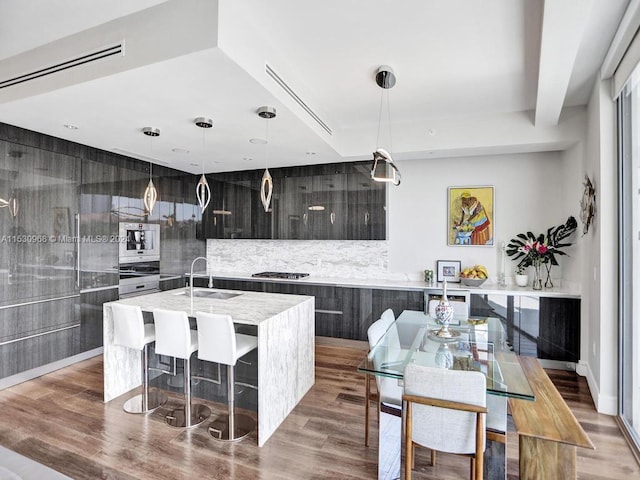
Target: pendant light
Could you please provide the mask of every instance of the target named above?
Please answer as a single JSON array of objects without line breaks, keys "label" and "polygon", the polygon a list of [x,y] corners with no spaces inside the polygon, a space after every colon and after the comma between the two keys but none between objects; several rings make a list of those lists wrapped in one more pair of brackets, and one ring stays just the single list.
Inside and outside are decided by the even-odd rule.
[{"label": "pendant light", "polygon": [[[143,202],[146,209],[149,215],[151,215],[157,199],[158,195],[156,188],[152,180],[152,164],[153,163],[149,162],[149,182],[144,192],[143,197]],[[160,135],[160,129],[153,127],[144,127],[142,130],[143,134],[151,137],[151,143],[153,138]]]},{"label": "pendant light", "polygon": [[268,120],[274,118],[276,115],[276,110],[274,107],[262,106],[257,111],[258,116],[267,120],[266,125],[266,149],[267,151],[265,157],[265,171],[262,177],[260,189],[260,194],[261,202],[264,208],[265,212],[269,212],[273,189],[273,180],[268,169],[268,124],[269,124]]},{"label": "pendant light", "polygon": [[[378,86],[382,89],[380,101],[378,129],[376,141],[376,149],[373,153],[373,164],[371,172],[371,177],[374,181],[391,183],[396,186],[400,184],[401,179],[401,175],[392,158],[391,154],[386,150],[379,147],[380,132],[382,120],[383,101],[386,93],[389,130],[389,150],[392,150],[391,131],[391,121],[390,106],[388,90],[394,86],[396,82],[396,78],[392,68],[386,65],[378,67],[375,79]],[[387,174],[389,167],[391,170],[391,175]]]},{"label": "pendant light", "polygon": [[196,196],[201,209],[202,214],[210,202],[211,197],[211,193],[209,185],[205,176],[204,167],[204,156],[206,153],[204,150],[204,129],[210,129],[213,125],[212,119],[204,117],[199,117],[194,120],[195,125],[203,129],[203,138],[202,142],[203,146],[202,175],[196,186]]},{"label": "pendant light", "polygon": [[8,207],[11,214],[14,219],[16,218],[19,210],[19,204],[15,191],[12,191],[11,195],[8,201]]}]

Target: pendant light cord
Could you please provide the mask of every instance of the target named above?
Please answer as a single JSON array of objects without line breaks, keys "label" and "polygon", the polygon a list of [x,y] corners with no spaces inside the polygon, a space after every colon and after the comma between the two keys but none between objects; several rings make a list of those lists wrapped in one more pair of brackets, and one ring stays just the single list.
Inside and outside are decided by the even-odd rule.
[{"label": "pendant light cord", "polygon": [[202,156],[203,154],[202,163],[202,174],[203,176],[205,171],[204,166],[204,159],[206,155],[205,148],[205,135],[204,128],[202,128]]},{"label": "pendant light cord", "polygon": [[[153,157],[153,137],[151,136],[149,137],[150,145],[150,156]],[[152,165],[153,165],[151,161],[149,161],[150,171],[150,182],[152,179]]]},{"label": "pendant light cord", "polygon": [[389,134],[389,152],[393,153],[392,139],[391,126],[391,119],[390,104],[389,93],[388,89],[382,89],[379,107],[379,117],[377,134],[376,141],[376,148],[380,148],[380,136],[382,121],[382,115],[384,99],[386,92],[387,107],[387,111]]},{"label": "pendant light cord", "polygon": [[265,163],[265,168],[268,169],[269,159],[269,118],[265,118],[266,126],[266,142]]}]

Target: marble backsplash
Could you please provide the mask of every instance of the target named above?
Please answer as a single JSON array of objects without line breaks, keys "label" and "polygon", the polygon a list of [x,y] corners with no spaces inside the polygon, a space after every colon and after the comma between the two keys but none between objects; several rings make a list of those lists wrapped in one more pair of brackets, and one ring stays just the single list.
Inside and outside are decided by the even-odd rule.
[{"label": "marble backsplash", "polygon": [[319,241],[309,240],[229,240],[207,239],[207,256],[210,268],[217,272],[239,272],[254,273],[264,271],[302,272],[324,277],[364,279],[377,278],[407,280],[406,274],[396,274],[388,272],[388,240],[359,241],[339,240],[334,241],[326,240]]}]

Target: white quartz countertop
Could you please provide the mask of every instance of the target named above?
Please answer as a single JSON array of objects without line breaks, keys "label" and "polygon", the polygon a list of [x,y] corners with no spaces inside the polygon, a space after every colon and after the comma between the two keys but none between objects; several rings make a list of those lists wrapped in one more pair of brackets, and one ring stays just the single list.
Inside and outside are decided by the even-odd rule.
[{"label": "white quartz countertop", "polygon": [[[313,297],[300,295],[289,295],[257,292],[224,290],[226,292],[234,292],[240,295],[227,299],[216,299],[201,297],[194,297],[192,301],[187,288],[178,289],[165,291],[118,300],[118,303],[140,306],[143,311],[152,311],[157,308],[185,311],[190,316],[195,316],[197,311],[231,315],[234,323],[257,325],[298,305],[307,301],[313,301]],[[115,301],[104,304],[109,305]]]},{"label": "white quartz countertop", "polygon": [[[385,289],[396,290],[415,290],[442,289],[442,284],[438,283],[428,284],[422,281],[404,280],[377,278],[347,278],[325,277],[312,274],[300,279],[281,279],[252,277],[251,273],[241,272],[215,272],[211,275],[215,278],[221,279],[251,281],[298,284],[317,285],[328,285],[341,287]],[[500,286],[494,283],[490,283],[490,279],[480,287],[465,286],[458,283],[448,283],[447,288],[449,292],[453,292],[462,290],[478,294],[522,295],[536,297],[582,298],[580,292],[577,288],[569,287],[555,287],[550,289],[534,290],[530,287],[519,287],[515,285]],[[210,277],[207,272],[197,272],[194,276]]]}]

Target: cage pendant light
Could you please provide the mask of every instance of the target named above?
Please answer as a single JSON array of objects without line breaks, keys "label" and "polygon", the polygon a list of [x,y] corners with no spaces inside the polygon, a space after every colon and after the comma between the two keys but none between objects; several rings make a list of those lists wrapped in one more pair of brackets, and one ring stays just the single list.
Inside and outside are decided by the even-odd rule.
[{"label": "cage pendant light", "polygon": [[276,115],[276,110],[274,107],[262,106],[257,111],[258,116],[267,120],[266,125],[266,141],[265,170],[262,177],[260,189],[260,196],[261,202],[266,213],[270,210],[270,206],[273,190],[273,180],[268,168],[268,140],[269,142],[268,134],[268,120],[274,118]]},{"label": "cage pendant light", "polygon": [[19,210],[19,204],[15,191],[12,191],[11,195],[8,201],[8,207],[11,214],[14,219],[16,218]]},{"label": "cage pendant light", "polygon": [[[149,178],[149,182],[144,192],[143,197],[143,202],[146,209],[149,215],[151,215],[156,202],[158,197],[158,193],[152,179],[152,164],[153,163],[149,162],[149,167],[150,171]],[[152,142],[153,137],[156,137],[160,135],[160,129],[153,127],[145,127],[142,129],[142,133],[150,137]]]},{"label": "cage pendant light", "polygon": [[[203,132],[203,151],[202,170],[202,174],[196,186],[196,197],[202,213],[204,212],[211,200],[211,191],[207,180],[204,173],[204,129]],[[196,118],[194,123],[199,127],[205,129],[211,128],[213,125],[212,119],[203,117]]]},{"label": "cage pendant light", "polygon": [[386,65],[378,67],[375,79],[378,86],[382,89],[380,102],[378,127],[376,143],[376,149],[373,153],[373,164],[371,172],[371,177],[374,181],[391,183],[396,186],[400,184],[401,179],[401,175],[392,158],[391,154],[385,149],[379,147],[380,132],[382,121],[383,100],[386,92],[389,133],[389,149],[392,150],[390,105],[388,91],[396,84],[396,78],[392,68]]}]

